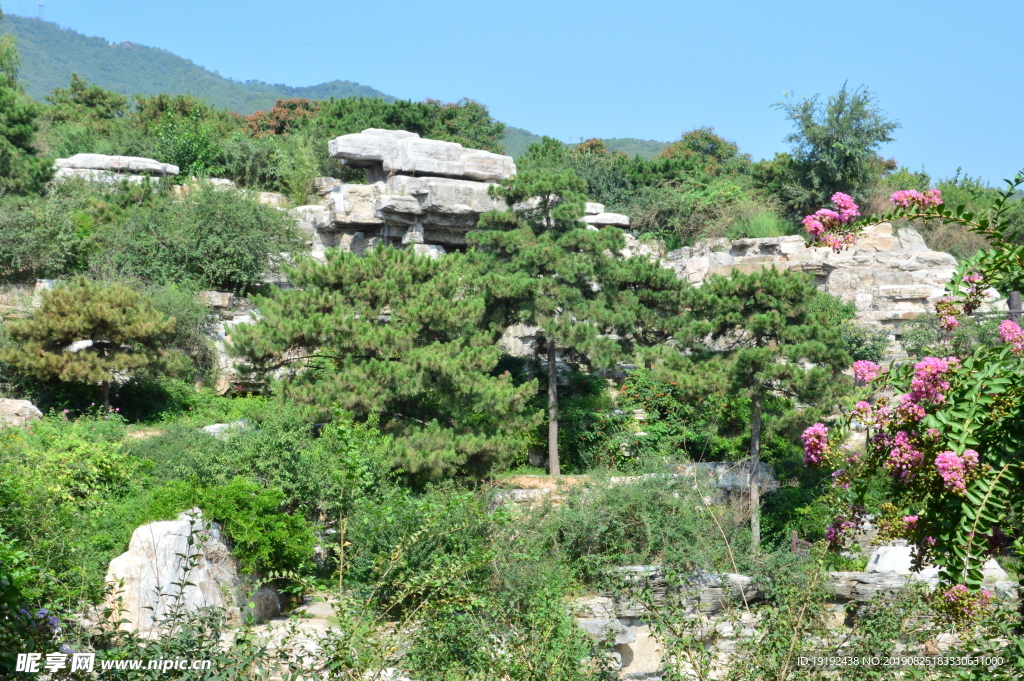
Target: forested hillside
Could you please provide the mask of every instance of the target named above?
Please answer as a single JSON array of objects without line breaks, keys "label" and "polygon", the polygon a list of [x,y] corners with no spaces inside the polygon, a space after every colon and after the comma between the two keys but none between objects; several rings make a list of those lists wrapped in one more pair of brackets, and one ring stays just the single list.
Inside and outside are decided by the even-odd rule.
[{"label": "forested hillside", "polygon": [[[54,88],[67,86],[73,73],[105,89],[125,95],[192,94],[212,106],[245,115],[271,108],[277,99],[300,99],[323,100],[332,98],[367,97],[393,101],[394,97],[368,86],[345,80],[335,80],[317,85],[300,87],[255,81],[241,82],[226,78],[165,50],[128,42],[112,44],[99,37],[89,37],[38,19],[8,15],[0,30],[16,37],[22,58],[20,77],[28,94],[41,102]],[[668,143],[624,138],[605,140],[609,150],[649,158],[661,152]],[[517,157],[524,153],[529,145],[540,140],[540,136],[518,128],[508,127],[503,142],[507,154]]]},{"label": "forested hillside", "polygon": [[374,88],[349,81],[337,80],[313,86],[299,87],[258,82],[239,82],[224,77],[165,50],[126,42],[112,45],[101,37],[89,37],[38,19],[7,15],[0,32],[9,32],[17,38],[22,59],[21,78],[25,83],[27,94],[40,101],[54,88],[68,86],[72,72],[106,89],[128,96],[136,94],[153,95],[161,93],[192,94],[213,106],[246,115],[261,109],[269,109],[277,99],[302,98],[323,99],[359,96],[393,99]]}]

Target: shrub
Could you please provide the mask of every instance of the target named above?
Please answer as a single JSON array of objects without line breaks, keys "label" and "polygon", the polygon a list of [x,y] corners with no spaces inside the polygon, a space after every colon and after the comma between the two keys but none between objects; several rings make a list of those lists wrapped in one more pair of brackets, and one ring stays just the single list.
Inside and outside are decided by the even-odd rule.
[{"label": "shrub", "polygon": [[103,238],[105,250],[97,254],[93,268],[139,279],[152,284],[185,284],[200,289],[211,289],[246,294],[260,287],[264,276],[280,261],[282,253],[295,252],[302,242],[292,218],[286,213],[259,203],[255,197],[240,192],[221,190],[209,185],[199,185],[179,203],[165,202],[148,212],[138,212],[129,216],[118,230],[108,230]]}]

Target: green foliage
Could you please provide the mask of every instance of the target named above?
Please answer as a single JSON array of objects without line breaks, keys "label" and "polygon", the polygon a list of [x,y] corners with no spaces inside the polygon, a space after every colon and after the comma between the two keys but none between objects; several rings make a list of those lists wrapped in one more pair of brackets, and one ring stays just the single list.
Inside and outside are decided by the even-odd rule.
[{"label": "green foliage", "polygon": [[834,306],[831,298],[801,274],[771,268],[748,274],[735,273],[731,278],[711,276],[700,289],[693,289],[688,302],[693,318],[687,343],[679,346],[700,354],[688,357],[690,361],[717,358],[726,360],[723,369],[728,377],[730,393],[761,400],[770,393],[809,404],[830,405],[841,393],[845,385],[838,374],[850,364],[843,348],[840,323],[852,317],[850,306]]},{"label": "green foliage", "polygon": [[40,101],[54,88],[65,86],[72,73],[76,73],[108,90],[127,96],[139,93],[150,95],[161,93],[193,94],[213,106],[247,115],[259,109],[267,110],[279,99],[302,98],[324,100],[331,98],[362,97],[391,98],[378,90],[350,81],[336,80],[309,87],[293,87],[256,81],[240,82],[223,77],[165,50],[127,42],[111,45],[104,38],[86,36],[69,29],[63,29],[55,24],[21,16],[8,16],[1,29],[18,38],[25,59],[21,74],[27,84],[28,94]]},{"label": "green foliage", "polygon": [[927,356],[940,357],[954,356],[965,357],[980,349],[992,349],[1001,345],[998,334],[998,325],[1005,319],[1005,315],[998,314],[988,315],[979,314],[964,318],[956,328],[950,331],[943,329],[938,318],[933,315],[921,315],[903,325],[901,332],[901,346],[913,360],[918,361]]},{"label": "green foliage", "polygon": [[795,224],[785,220],[770,210],[753,214],[749,217],[738,220],[728,227],[725,236],[731,240],[747,238],[765,238],[783,236],[795,233]]},{"label": "green foliage", "polygon": [[298,249],[301,238],[289,214],[259,203],[254,196],[201,184],[179,202],[164,200],[155,203],[152,210],[130,212],[116,230],[106,230],[103,239],[107,247],[95,256],[94,269],[157,284],[187,283],[197,289],[228,291],[243,295],[260,288],[264,276],[280,261],[280,253],[291,253]]},{"label": "green foliage", "polygon": [[316,538],[310,525],[301,515],[289,515],[282,507],[285,497],[284,493],[272,487],[268,488],[244,477],[236,477],[226,484],[202,489],[194,496],[196,505],[203,510],[204,517],[222,524],[225,533],[231,540],[233,553],[239,560],[242,571],[258,570],[298,571],[310,569],[308,565]]},{"label": "green foliage", "polygon": [[[175,325],[175,320],[164,316],[154,308],[151,298],[143,296],[120,284],[102,285],[81,278],[43,294],[42,303],[29,319],[9,324],[8,332],[17,345],[5,349],[2,360],[18,369],[43,378],[55,378],[63,382],[81,382],[100,383],[103,387],[104,407],[109,408],[109,385],[116,377],[150,371],[173,371],[180,367],[179,356],[166,350],[166,342]],[[73,344],[90,340],[88,347],[72,349]]]},{"label": "green foliage", "polygon": [[[847,322],[842,329],[842,338],[844,349],[853,362],[865,360],[880,363],[890,345],[890,338],[887,332],[851,322]],[[905,349],[906,329],[904,325],[903,334]]]},{"label": "green foliage", "polygon": [[784,140],[793,145],[793,160],[800,208],[823,206],[836,191],[845,191],[862,200],[865,192],[879,180],[885,166],[878,155],[879,145],[892,141],[891,135],[900,125],[888,119],[878,106],[874,95],[864,87],[851,90],[845,85],[824,103],[816,96],[797,101],[791,98],[777,105],[797,129]]},{"label": "green foliage", "polygon": [[[467,235],[479,263],[488,296],[500,307],[503,320],[542,327],[550,372],[554,363],[556,346],[562,345],[572,362],[585,364],[590,370],[609,367],[619,358],[629,358],[667,340],[674,328],[683,284],[674,275],[644,258],[627,258],[621,253],[626,243],[620,229],[587,230],[577,219],[583,214],[583,182],[569,170],[553,171],[542,168],[522,171],[491,189],[512,208],[481,215],[479,230]],[[549,375],[549,464],[556,475],[560,469],[557,454],[557,382]],[[553,155],[561,151],[552,146]]]},{"label": "green foliage", "polygon": [[355,423],[349,418],[341,417],[318,429],[302,418],[298,409],[274,401],[261,407],[249,407],[241,413],[225,414],[221,418],[237,420],[244,415],[246,425],[231,432],[227,441],[213,439],[196,426],[208,424],[208,419],[190,423],[172,422],[161,434],[132,443],[131,450],[136,457],[153,462],[155,479],[163,485],[177,480],[193,481],[197,484],[225,485],[241,475],[282,493],[281,507],[315,521],[325,518],[332,522],[370,487],[385,480],[387,471],[387,441],[372,427]]},{"label": "green foliage", "polygon": [[68,88],[56,88],[45,98],[52,106],[44,108],[44,117],[53,122],[81,121],[105,121],[123,117],[129,110],[129,102],[127,97],[118,93],[108,91],[94,84],[90,85],[86,80],[73,73]]},{"label": "green foliage", "polygon": [[429,478],[458,473],[481,474],[512,459],[523,447],[523,434],[536,420],[527,403],[533,384],[518,385],[507,372],[499,375],[494,371],[501,356],[499,328],[480,287],[480,277],[463,256],[453,254],[437,260],[389,248],[379,248],[361,258],[353,253],[329,252],[326,264],[304,259],[287,272],[296,288],[256,299],[262,314],[258,324],[236,331],[234,347],[260,370],[292,367],[279,387],[281,394],[324,413],[335,407],[350,411],[362,422],[378,414],[382,431],[395,436],[393,463],[409,473]]},{"label": "green foliage", "polygon": [[0,196],[7,193],[24,194],[41,192],[44,183],[49,180],[53,173],[50,160],[36,155],[36,137],[40,107],[22,92],[16,81],[17,61],[13,42],[0,35]]}]

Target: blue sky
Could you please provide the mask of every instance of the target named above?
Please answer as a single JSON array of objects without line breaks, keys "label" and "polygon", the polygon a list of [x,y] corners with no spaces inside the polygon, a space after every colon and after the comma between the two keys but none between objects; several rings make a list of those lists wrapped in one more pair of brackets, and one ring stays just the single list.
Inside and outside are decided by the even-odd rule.
[{"label": "blue sky", "polygon": [[[686,130],[708,124],[757,159],[785,150],[790,125],[772,105],[789,92],[801,96],[833,93],[845,82],[874,90],[881,107],[903,126],[882,152],[909,167],[943,178],[961,167],[994,183],[1024,167],[1024,130],[1015,114],[1024,108],[1019,62],[1024,2],[1003,0],[866,0],[654,1],[425,1],[227,0],[145,2],[138,0],[46,0],[45,19],[85,34],[164,48],[231,78],[310,85],[334,79],[354,80],[401,98],[455,100],[466,96],[487,104],[495,116],[509,124],[569,141],[592,137],[673,140]],[[4,0],[6,12],[36,16],[37,1]]]}]

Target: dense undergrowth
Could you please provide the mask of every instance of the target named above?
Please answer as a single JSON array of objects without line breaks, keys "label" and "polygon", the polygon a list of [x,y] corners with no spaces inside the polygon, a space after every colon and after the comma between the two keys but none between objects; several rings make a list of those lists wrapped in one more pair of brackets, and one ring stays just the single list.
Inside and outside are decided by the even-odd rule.
[{"label": "dense undergrowth", "polygon": [[[854,324],[854,308],[822,293],[803,275],[771,271],[710,278],[697,290],[648,262],[620,257],[622,232],[582,230],[576,220],[586,199],[631,216],[635,234],[677,247],[710,237],[767,237],[797,233],[795,217],[843,188],[872,210],[894,189],[938,187],[948,199],[982,212],[998,198],[982,181],[961,175],[937,182],[878,156],[894,127],[864,88],[780,107],[795,125],[792,153],[756,162],[708,128],[690,131],[652,160],[610,152],[594,139],[571,147],[546,138],[518,159],[519,174],[496,188],[514,206],[544,205],[485,215],[467,250],[435,261],[390,248],[311,261],[291,216],[258,202],[255,191],[280,191],[296,206],[313,200],[315,177],[363,182],[361,174],[326,157],[325,139],[371,127],[398,129],[498,152],[504,127],[479,103],[288,100],[246,119],[185,96],[121,97],[75,78],[41,104],[29,101],[17,84],[14,48],[0,41],[0,281],[5,286],[0,334],[0,396],[29,399],[47,416],[0,432],[0,672],[8,671],[11,651],[62,644],[90,647],[109,659],[161,655],[215,658],[221,678],[249,678],[274,661],[244,626],[229,653],[218,648],[224,612],[175,613],[159,642],[109,630],[85,632],[71,622],[103,601],[107,564],[125,550],[134,528],[197,507],[222,526],[243,569],[258,571],[293,595],[328,595],[339,600],[321,672],[358,680],[394,666],[421,680],[607,678],[612,641],[593,642],[572,622],[571,599],[605,593],[649,599],[622,575],[623,566],[656,566],[679,588],[651,609],[650,623],[666,647],[666,679],[709,668],[711,635],[686,615],[686,594],[696,576],[738,573],[752,577],[765,598],[755,623],[739,605],[725,620],[759,628],[731,679],[827,678],[826,670],[796,668],[793,657],[811,652],[826,633],[824,573],[864,567],[865,556],[813,551],[806,561],[789,552],[790,536],[821,541],[834,514],[832,475],[805,466],[801,432],[853,408],[854,382],[842,372],[854,361],[881,362],[889,335]],[[252,298],[261,310],[257,324],[236,332],[231,350],[265,372],[262,394],[212,392],[217,372],[210,337],[218,318],[195,295],[210,288]],[[849,612],[851,645],[870,653],[923,644],[938,635],[922,593],[910,592]],[[673,464],[750,460],[767,463],[782,484],[763,495],[758,531],[744,502],[709,503],[707,486],[665,474]],[[178,164],[181,176],[132,186],[49,181],[51,159],[83,152],[140,155]],[[561,472],[580,478],[562,503],[515,510],[500,502],[504,483],[532,468],[549,443],[561,454]],[[996,320],[967,321],[953,331],[924,318],[908,324],[902,341],[911,357],[966,355],[994,343]],[[963,650],[1020,655],[1019,615],[996,608],[961,633]],[[931,246],[966,257],[988,243],[977,233],[903,218],[895,226],[920,228]],[[509,358],[499,341],[513,322],[543,327],[534,358]],[[880,514],[894,494],[893,480],[880,474],[864,482],[864,514]],[[546,353],[558,346],[564,366],[548,383]],[[283,271],[298,288],[281,290],[266,283],[269,271]],[[557,435],[546,444],[551,393],[557,394]],[[57,290],[32,301],[36,280],[56,280]],[[203,182],[209,176],[233,179],[241,192]],[[217,438],[201,429],[216,422],[235,425]],[[969,668],[942,678],[991,678]],[[1021,221],[1017,201],[1007,211],[1009,225]],[[853,146],[828,141],[853,135]]]}]

